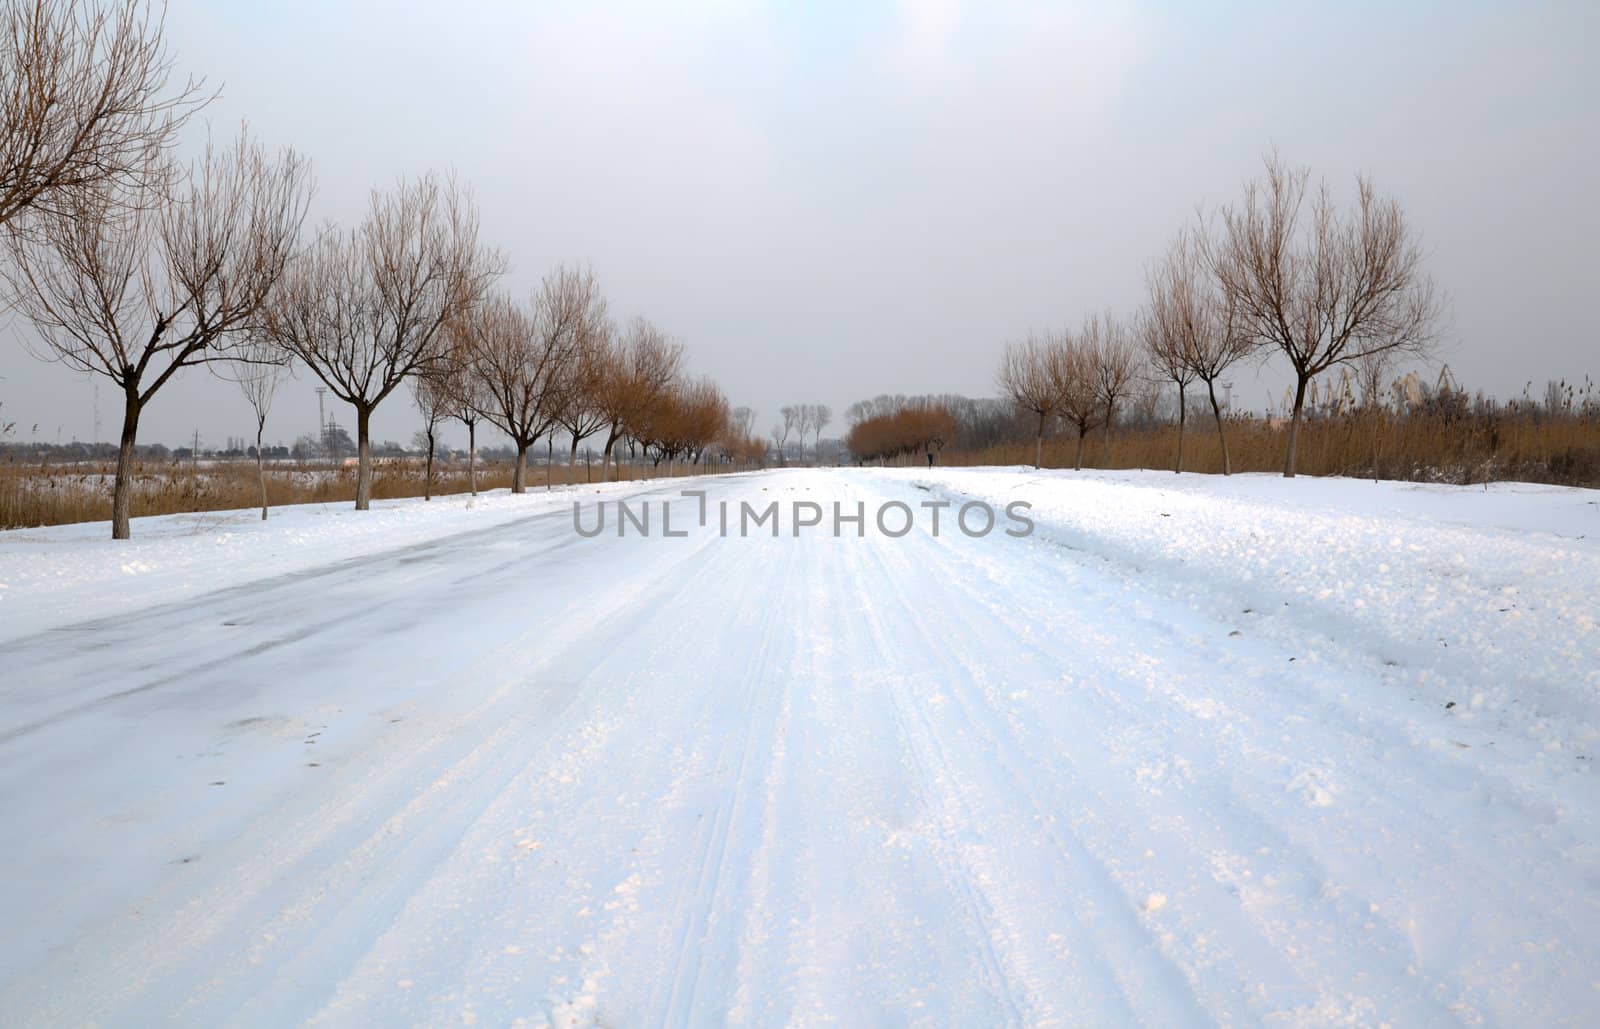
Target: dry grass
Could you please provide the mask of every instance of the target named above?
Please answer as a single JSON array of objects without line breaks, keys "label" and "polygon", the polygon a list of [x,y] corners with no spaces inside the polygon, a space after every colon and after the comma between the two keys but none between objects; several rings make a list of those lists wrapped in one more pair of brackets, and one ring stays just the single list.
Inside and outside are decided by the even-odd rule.
[{"label": "dry grass", "polygon": [[[1301,473],[1456,483],[1508,480],[1600,487],[1600,417],[1551,417],[1533,410],[1499,411],[1491,414],[1417,415],[1402,418],[1383,410],[1309,420],[1301,431]],[[44,465],[0,463],[0,528],[17,528],[109,519],[114,465],[95,463]],[[135,516],[253,508],[260,502],[255,465],[243,461],[203,464],[147,462],[137,468],[133,512]],[[271,505],[328,502],[353,503],[355,488],[354,466],[280,462],[268,465],[268,492]],[[1084,455],[1086,468],[1172,468],[1176,439],[1175,425],[1114,432],[1108,458],[1100,432],[1092,433]],[[1227,424],[1234,471],[1276,472],[1282,469],[1286,431],[1258,418],[1236,418]],[[415,459],[380,459],[375,462],[374,498],[420,497],[423,493],[423,467]],[[1209,419],[1195,419],[1186,434],[1184,470],[1214,473],[1221,471],[1221,450]],[[1031,464],[1034,454],[1031,440],[974,451],[943,453],[940,464]],[[467,492],[465,464],[442,463],[435,468],[435,495]],[[1076,437],[1063,435],[1046,440],[1044,462],[1047,467],[1072,467]],[[510,463],[479,463],[479,490],[510,488],[512,472]],[[667,471],[642,463],[624,470],[624,478],[658,477]],[[530,491],[546,485],[546,467],[534,464],[527,471]],[[548,469],[553,484],[568,482],[568,469],[560,463]],[[581,463],[573,469],[573,481],[587,481],[588,473]],[[678,466],[675,475],[707,470]]]},{"label": "dry grass", "polygon": [[[32,527],[109,519],[115,465],[108,463],[37,465],[0,463],[0,529]],[[134,516],[258,508],[261,494],[253,461],[205,463],[146,462],[136,467],[132,512]],[[267,465],[268,502],[273,505],[354,501],[356,468],[319,462],[278,462]],[[424,494],[424,471],[420,462],[412,459],[377,459],[372,493],[375,499],[418,497]],[[466,464],[440,463],[434,468],[434,495],[451,495],[469,491]],[[513,472],[511,463],[479,463],[477,477],[479,490],[510,488]],[[545,487],[546,467],[536,464],[527,471],[529,491]],[[565,465],[551,466],[549,480],[559,485],[569,480]],[[586,469],[581,463],[573,469],[572,481],[586,482]],[[626,470],[635,476],[644,474],[645,467]],[[598,480],[598,464],[591,471]]]},{"label": "dry grass", "polygon": [[[1549,418],[1535,413],[1399,417],[1386,410],[1310,420],[1301,428],[1299,462],[1300,473],[1437,482],[1524,481],[1600,487],[1600,418]],[[1147,429],[1115,432],[1107,455],[1100,432],[1091,433],[1085,451],[1085,468],[1173,468],[1177,434],[1175,426],[1165,425]],[[1283,470],[1287,430],[1256,417],[1228,421],[1228,443],[1234,472],[1275,472]],[[1221,450],[1213,421],[1192,420],[1185,436],[1184,470],[1215,473],[1222,470]],[[1032,464],[1033,444],[1029,440],[973,452],[944,454],[942,464]],[[1044,463],[1047,467],[1071,467],[1076,447],[1075,435],[1045,440]]]}]

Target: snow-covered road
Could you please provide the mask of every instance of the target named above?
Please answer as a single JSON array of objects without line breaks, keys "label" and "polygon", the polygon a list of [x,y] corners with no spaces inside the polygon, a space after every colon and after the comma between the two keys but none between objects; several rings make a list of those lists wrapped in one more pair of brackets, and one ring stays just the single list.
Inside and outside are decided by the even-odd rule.
[{"label": "snow-covered road", "polygon": [[[188,536],[139,543],[138,560],[166,585],[142,608],[106,565],[130,554],[58,531],[1,537],[0,694],[0,1022],[7,1024],[708,1024],[1496,1023],[1593,1025],[1600,1017],[1600,544],[1597,494],[1566,490],[1432,491],[1366,483],[950,471],[797,470],[610,488],[587,499],[671,502],[675,538],[577,534],[568,498],[504,498],[344,552],[333,542],[298,561],[242,544],[212,567]],[[870,524],[880,503],[1032,502],[1033,536],[969,538],[945,525],[889,539]],[[789,528],[795,500],[868,510],[866,535]],[[781,536],[717,532],[721,501],[781,504]],[[707,489],[712,524],[701,529],[684,487]]]}]

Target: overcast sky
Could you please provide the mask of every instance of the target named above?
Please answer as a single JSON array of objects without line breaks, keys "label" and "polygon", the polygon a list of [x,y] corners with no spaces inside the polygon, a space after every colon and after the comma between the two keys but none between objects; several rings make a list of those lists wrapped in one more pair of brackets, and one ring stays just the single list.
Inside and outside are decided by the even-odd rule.
[{"label": "overcast sky", "polygon": [[[1430,250],[1430,270],[1452,299],[1447,361],[1466,385],[1511,397],[1530,380],[1600,374],[1596,328],[1600,74],[1589,48],[1600,35],[1596,3],[1352,3],[1244,5],[1007,3],[595,3],[170,0],[169,38],[182,66],[224,90],[206,118],[223,135],[245,117],[269,144],[293,144],[312,159],[319,185],[313,219],[357,219],[369,189],[430,168],[454,168],[475,186],[487,238],[512,259],[508,287],[522,294],[556,261],[592,262],[619,320],[642,312],[686,342],[693,372],[714,375],[734,402],[756,408],[763,432],[786,402],[848,403],[883,392],[992,394],[995,358],[1006,339],[1108,308],[1127,313],[1140,302],[1144,265],[1197,208],[1233,199],[1269,145],[1344,187],[1361,170],[1401,200]],[[92,383],[29,357],[15,340],[0,342],[0,400],[20,439],[89,438],[94,424]],[[250,429],[246,405],[201,368],[159,393],[140,424],[143,441],[180,444],[198,428],[207,447]],[[316,428],[314,382],[303,370],[283,391],[266,435],[287,442]],[[408,441],[415,424],[408,396],[395,394],[374,417],[374,436]],[[1235,402],[1260,409],[1279,392],[1272,374],[1241,374]],[[101,438],[116,437],[121,398],[100,388]]]}]

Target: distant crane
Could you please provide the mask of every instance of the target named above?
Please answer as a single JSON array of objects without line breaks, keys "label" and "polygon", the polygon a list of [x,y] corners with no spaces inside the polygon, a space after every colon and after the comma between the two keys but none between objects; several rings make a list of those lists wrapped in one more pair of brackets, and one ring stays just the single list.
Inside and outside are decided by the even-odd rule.
[{"label": "distant crane", "polygon": [[1436,393],[1458,393],[1462,392],[1460,384],[1451,371],[1447,363],[1441,367],[1435,386]]}]

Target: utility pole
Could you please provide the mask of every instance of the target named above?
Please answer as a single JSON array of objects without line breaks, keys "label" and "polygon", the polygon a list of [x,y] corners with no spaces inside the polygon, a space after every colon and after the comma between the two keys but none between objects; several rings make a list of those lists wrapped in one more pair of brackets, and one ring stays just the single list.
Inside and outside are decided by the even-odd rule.
[{"label": "utility pole", "polygon": [[329,449],[330,436],[328,432],[324,403],[327,390],[323,387],[316,387],[319,407],[319,429],[318,438],[326,457]]},{"label": "utility pole", "polygon": [[197,469],[198,465],[198,461],[200,438],[200,434],[198,428],[194,432],[193,436],[192,459],[192,466]]}]

